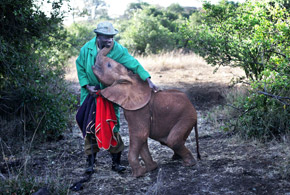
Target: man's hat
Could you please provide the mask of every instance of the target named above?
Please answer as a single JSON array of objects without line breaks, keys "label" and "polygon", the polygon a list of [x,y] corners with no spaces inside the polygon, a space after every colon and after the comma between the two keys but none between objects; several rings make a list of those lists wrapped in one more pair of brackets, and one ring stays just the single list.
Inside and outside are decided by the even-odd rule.
[{"label": "man's hat", "polygon": [[94,29],[94,32],[98,34],[107,35],[113,35],[113,36],[117,34],[118,32],[118,30],[114,28],[112,24],[109,22],[102,22],[98,24],[96,29]]}]

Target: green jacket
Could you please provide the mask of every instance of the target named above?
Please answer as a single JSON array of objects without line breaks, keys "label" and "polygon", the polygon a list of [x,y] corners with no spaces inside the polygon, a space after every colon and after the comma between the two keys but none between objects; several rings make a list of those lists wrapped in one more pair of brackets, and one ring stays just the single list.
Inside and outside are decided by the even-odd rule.
[{"label": "green jacket", "polygon": [[[81,49],[80,53],[76,61],[76,65],[79,82],[81,87],[81,92],[80,103],[81,105],[89,93],[84,86],[89,85],[93,86],[100,85],[101,89],[105,88],[98,80],[94,74],[92,70],[92,66],[94,65],[95,61],[98,51],[96,44],[96,37],[95,37],[84,45]],[[107,56],[120,63],[126,67],[139,75],[142,80],[146,80],[150,75],[134,57],[129,54],[127,49],[115,41],[114,40],[114,45],[110,52],[109,52]],[[114,105],[115,111],[118,121],[117,127],[119,127],[119,120],[120,116],[119,107],[116,105]],[[115,128],[117,132],[119,128]]]}]

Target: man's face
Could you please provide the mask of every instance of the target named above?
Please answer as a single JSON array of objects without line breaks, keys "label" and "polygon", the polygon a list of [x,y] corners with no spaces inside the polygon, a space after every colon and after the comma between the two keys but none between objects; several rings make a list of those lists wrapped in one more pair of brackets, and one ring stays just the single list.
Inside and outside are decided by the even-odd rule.
[{"label": "man's face", "polygon": [[113,42],[113,35],[104,35],[98,34],[97,37],[98,47],[101,49],[105,47],[109,48]]}]

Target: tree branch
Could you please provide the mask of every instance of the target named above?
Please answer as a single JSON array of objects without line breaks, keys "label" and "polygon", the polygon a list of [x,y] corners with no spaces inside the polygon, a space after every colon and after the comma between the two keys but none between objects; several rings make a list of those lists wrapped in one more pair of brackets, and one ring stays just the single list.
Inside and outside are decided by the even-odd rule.
[{"label": "tree branch", "polygon": [[266,96],[268,96],[277,100],[283,104],[288,105],[290,105],[290,104],[289,104],[286,102],[282,100],[290,100],[290,97],[285,97],[274,95],[263,91],[259,91],[257,92]]}]

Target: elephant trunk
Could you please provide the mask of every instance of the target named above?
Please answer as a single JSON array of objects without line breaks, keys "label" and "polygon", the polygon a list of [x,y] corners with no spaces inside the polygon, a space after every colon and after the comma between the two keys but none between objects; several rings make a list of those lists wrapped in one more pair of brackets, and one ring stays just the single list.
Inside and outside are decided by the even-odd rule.
[{"label": "elephant trunk", "polygon": [[105,56],[110,52],[114,45],[114,42],[113,42],[110,47],[106,48],[108,47],[105,47],[99,51],[97,56]]},{"label": "elephant trunk", "polygon": [[93,72],[98,78],[99,80],[104,74],[104,68],[101,66],[103,66],[105,61],[107,61],[104,59],[108,58],[106,56],[110,51],[113,47],[114,43],[114,41],[109,48],[106,48],[106,47],[100,50],[97,55],[96,58],[94,66],[93,67],[92,66]]}]

